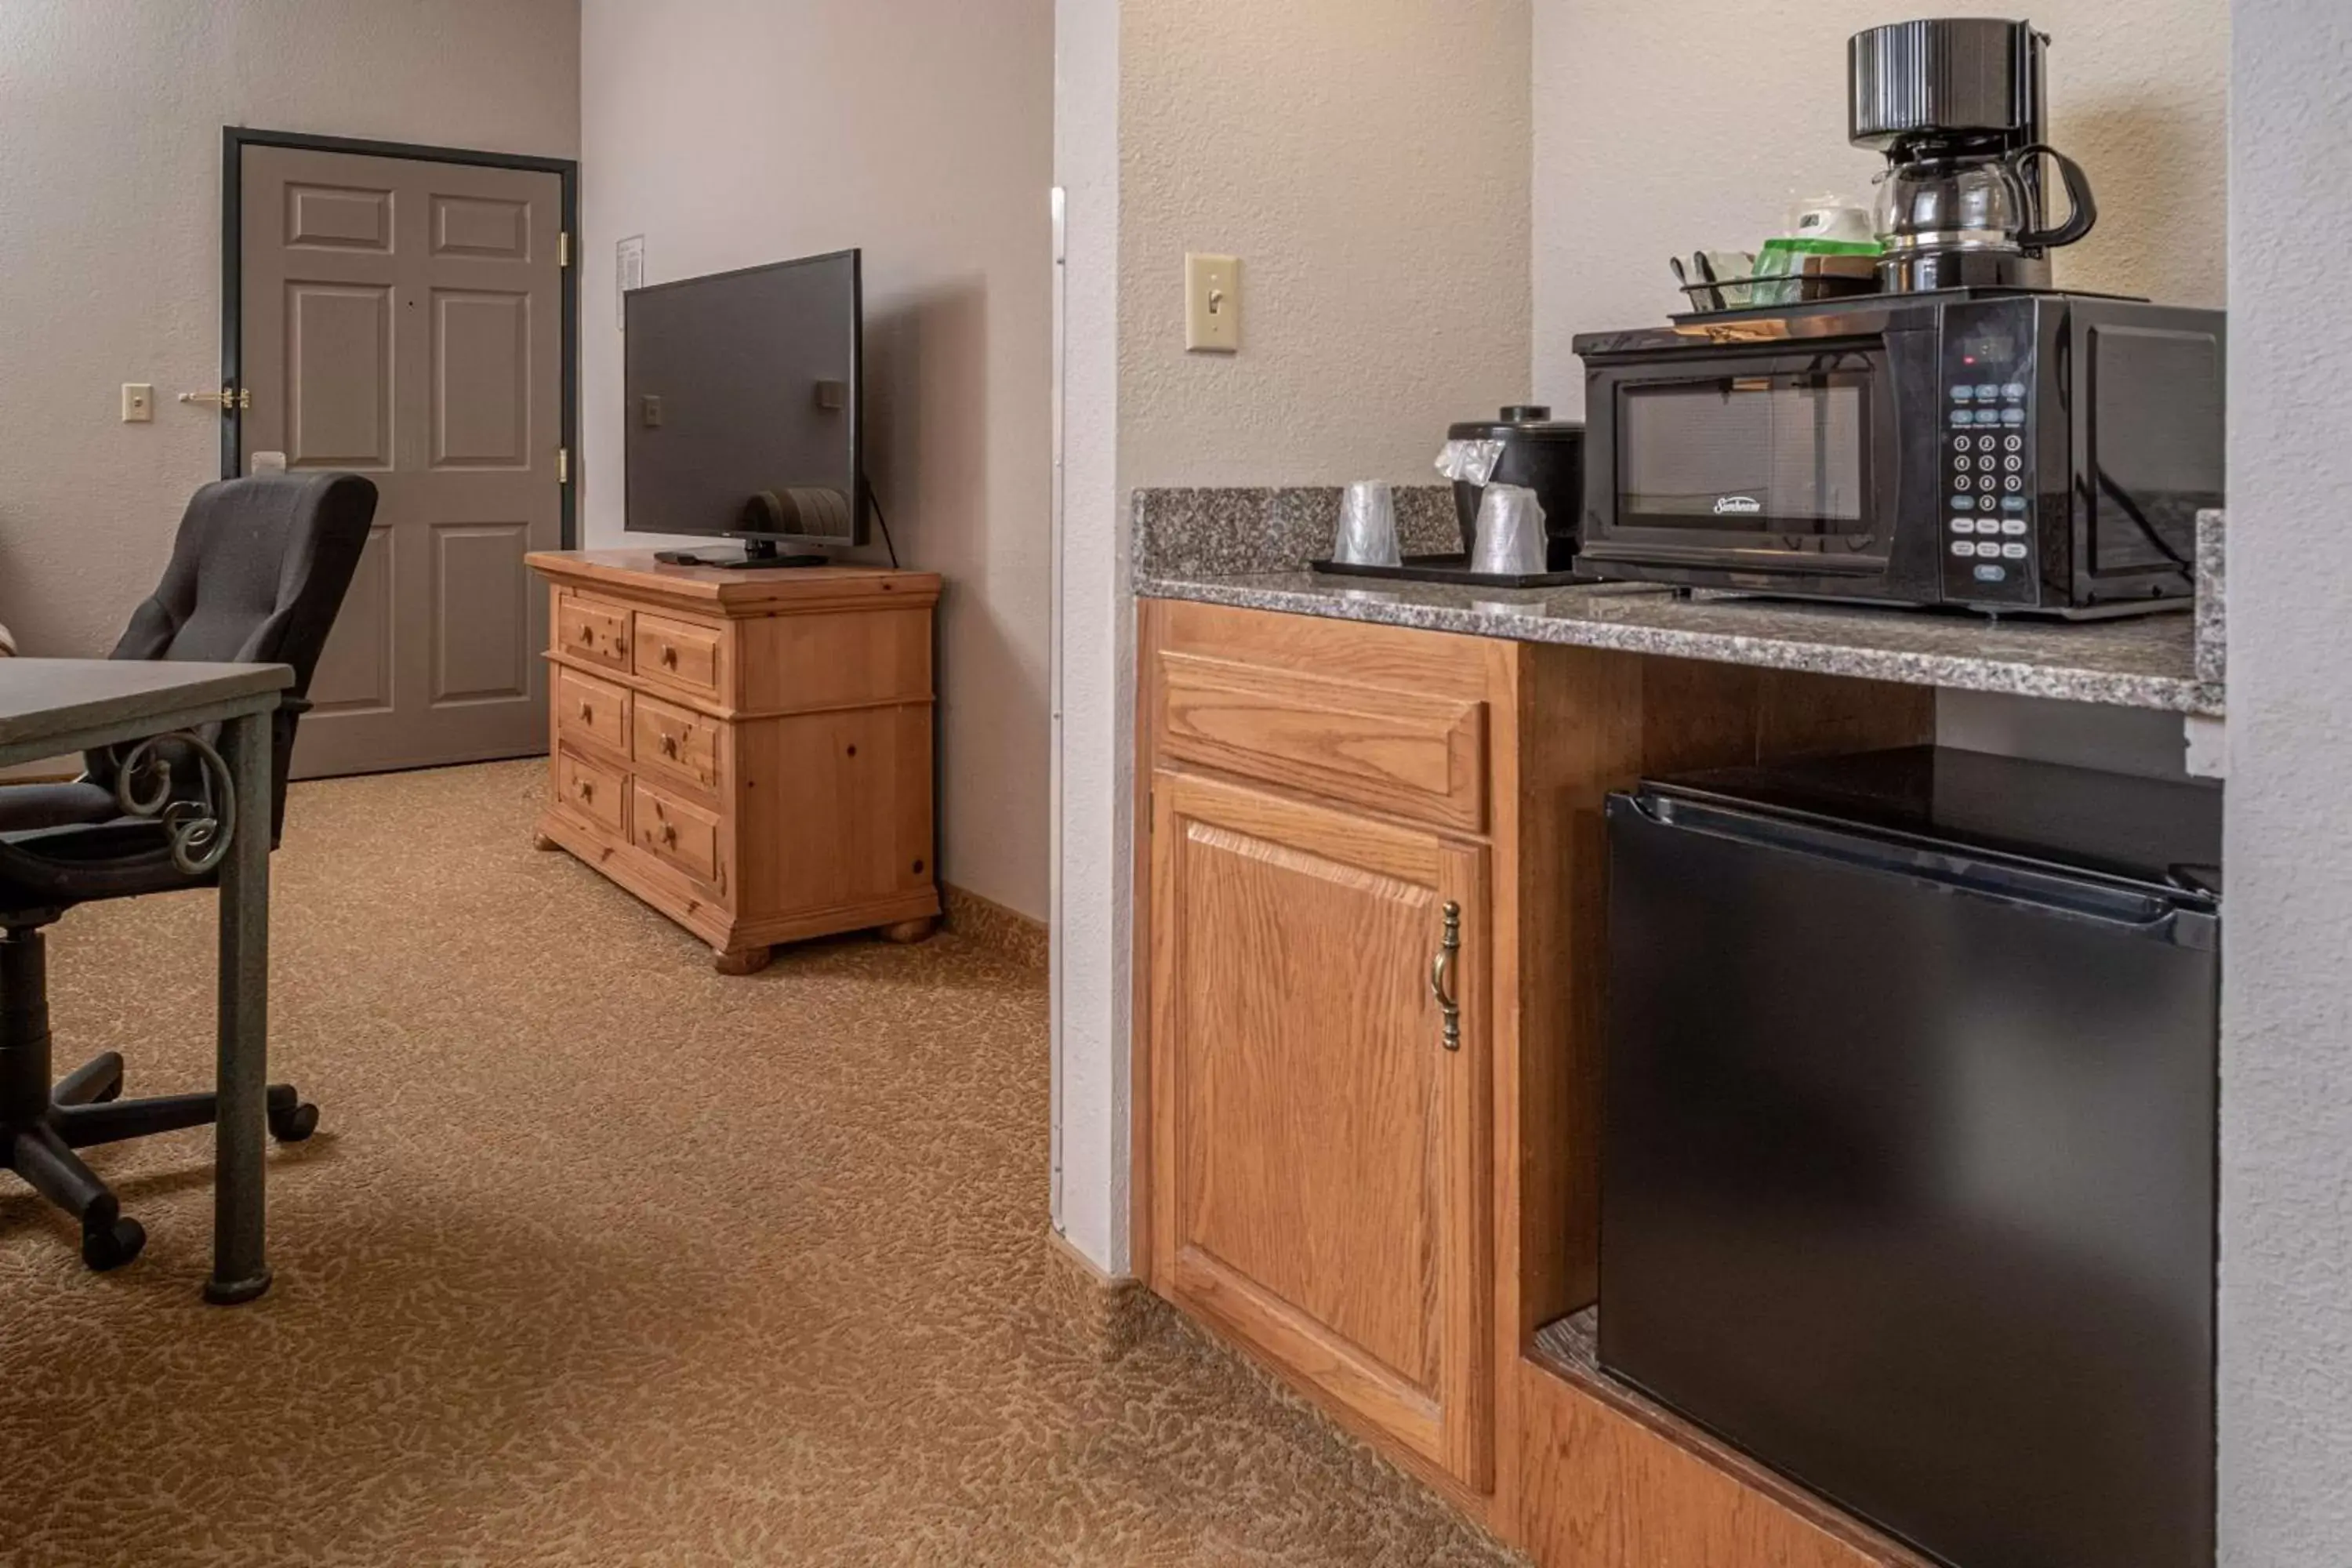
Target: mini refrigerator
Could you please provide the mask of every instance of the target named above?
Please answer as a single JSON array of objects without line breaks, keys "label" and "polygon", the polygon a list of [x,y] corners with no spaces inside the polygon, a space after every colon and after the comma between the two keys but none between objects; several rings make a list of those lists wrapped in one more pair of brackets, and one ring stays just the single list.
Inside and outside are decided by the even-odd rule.
[{"label": "mini refrigerator", "polygon": [[2214,1345],[2221,800],[2217,786],[2138,779],[1952,750],[1921,748],[1650,782],[1607,803],[1611,891],[1598,1352],[1602,1369],[1801,1484],[1954,1568],[2210,1568],[2214,1551]]}]

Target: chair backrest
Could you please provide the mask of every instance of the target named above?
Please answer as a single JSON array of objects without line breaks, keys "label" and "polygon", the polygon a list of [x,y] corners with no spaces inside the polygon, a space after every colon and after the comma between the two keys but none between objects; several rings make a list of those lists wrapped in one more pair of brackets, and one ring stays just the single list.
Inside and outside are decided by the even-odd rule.
[{"label": "chair backrest", "polygon": [[[154,593],[138,607],[110,657],[114,658],[283,663],[295,671],[290,702],[275,725],[274,784],[279,812],[298,715],[368,537],[377,501],[376,486],[356,474],[320,471],[258,475],[211,483],[197,490],[184,515],[169,564]],[[105,758],[90,757],[92,777],[111,776]]]},{"label": "chair backrest", "polygon": [[184,516],[169,564],[158,587],[138,608],[111,656],[116,658],[283,663],[294,668],[296,695],[306,691],[365,543],[378,497],[373,482],[351,473],[308,472],[259,475],[210,483],[195,492]]}]

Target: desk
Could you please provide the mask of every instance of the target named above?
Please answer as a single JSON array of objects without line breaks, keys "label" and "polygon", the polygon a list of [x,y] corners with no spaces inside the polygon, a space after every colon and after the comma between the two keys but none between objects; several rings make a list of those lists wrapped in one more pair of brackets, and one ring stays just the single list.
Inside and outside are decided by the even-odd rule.
[{"label": "desk", "polygon": [[220,752],[230,769],[236,797],[228,849],[217,871],[220,920],[215,1264],[204,1293],[207,1300],[231,1305],[261,1296],[271,1280],[265,1256],[264,1207],[267,1063],[268,884],[273,809],[271,720],[293,678],[283,665],[0,658],[0,766],[221,723]]}]

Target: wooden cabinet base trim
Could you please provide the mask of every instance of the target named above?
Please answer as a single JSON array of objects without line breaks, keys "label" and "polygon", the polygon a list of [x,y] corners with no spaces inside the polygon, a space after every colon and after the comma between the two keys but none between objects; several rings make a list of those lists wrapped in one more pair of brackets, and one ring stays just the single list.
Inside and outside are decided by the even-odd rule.
[{"label": "wooden cabinet base trim", "polygon": [[1228,1268],[1198,1247],[1180,1251],[1166,1284],[1168,1295],[1270,1358],[1305,1376],[1328,1395],[1340,1399],[1393,1439],[1400,1440],[1432,1463],[1443,1464],[1445,1458],[1440,1407],[1433,1394],[1370,1355],[1349,1355],[1336,1351],[1328,1331],[1317,1331],[1298,1310]]},{"label": "wooden cabinet base trim", "polygon": [[1517,1369],[1523,1435],[1522,1545],[1542,1568],[1705,1568],[1753,1563],[1782,1568],[1934,1568],[1923,1558],[1603,1373],[1593,1361],[1588,1312],[1579,1321],[1549,1325]]}]

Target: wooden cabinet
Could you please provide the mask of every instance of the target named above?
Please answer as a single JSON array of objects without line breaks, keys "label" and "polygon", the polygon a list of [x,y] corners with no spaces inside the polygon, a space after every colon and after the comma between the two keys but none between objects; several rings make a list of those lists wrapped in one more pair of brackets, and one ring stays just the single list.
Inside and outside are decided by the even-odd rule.
[{"label": "wooden cabinet", "polygon": [[904,939],[922,933],[940,910],[933,864],[931,617],[940,584],[936,575],[856,567],[735,572],[659,565],[645,552],[541,553],[529,558],[552,593],[551,804],[539,828],[543,844],[569,850],[711,944],[720,968],[739,973],[761,965],[772,943],[877,926]]},{"label": "wooden cabinet", "polygon": [[[1246,1351],[1548,1568],[1717,1568],[1748,1562],[1861,1568],[1834,1553],[1868,1532],[1813,1515],[1704,1442],[1566,1382],[1538,1337],[1593,1303],[1596,1286],[1606,795],[1645,775],[1930,739],[1932,690],[1600,650],[1515,643],[1180,602],[1146,601],[1139,616],[1138,887],[1133,1237],[1138,1272],[1164,1298]],[[1459,1006],[1457,1049],[1431,981],[1443,958],[1439,985]]]},{"label": "wooden cabinet", "polygon": [[1489,1288],[1486,1261],[1490,1031],[1482,984],[1489,924],[1486,847],[1229,784],[1164,772],[1153,784],[1156,1169],[1158,1288],[1311,1384],[1332,1402],[1468,1486],[1484,1489],[1491,1468]]}]

